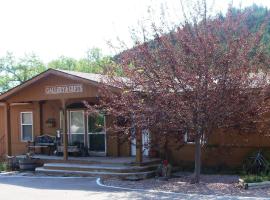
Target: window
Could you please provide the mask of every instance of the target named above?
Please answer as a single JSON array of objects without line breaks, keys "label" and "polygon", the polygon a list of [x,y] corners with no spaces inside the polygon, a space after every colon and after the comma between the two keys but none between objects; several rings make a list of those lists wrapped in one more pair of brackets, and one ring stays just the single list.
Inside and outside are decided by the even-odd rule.
[{"label": "window", "polygon": [[[184,135],[184,142],[190,144],[194,144],[195,142],[195,134],[192,130],[192,132],[190,132],[187,130]],[[203,145],[204,143],[205,145],[206,141],[205,135],[203,135],[201,141]]]},{"label": "window", "polygon": [[90,151],[101,152],[106,152],[106,146],[105,127],[105,116],[102,114],[98,114],[94,116],[89,115],[88,118],[88,139],[89,149]]},{"label": "window", "polygon": [[93,116],[89,115],[88,118],[88,133],[96,133],[105,132],[105,116],[102,114],[98,114],[97,116]]},{"label": "window", "polygon": [[184,141],[187,143],[195,143],[195,138],[194,133],[191,132],[187,130],[186,129],[184,137]]},{"label": "window", "polygon": [[33,141],[33,116],[32,112],[21,112],[21,140],[24,141]]}]

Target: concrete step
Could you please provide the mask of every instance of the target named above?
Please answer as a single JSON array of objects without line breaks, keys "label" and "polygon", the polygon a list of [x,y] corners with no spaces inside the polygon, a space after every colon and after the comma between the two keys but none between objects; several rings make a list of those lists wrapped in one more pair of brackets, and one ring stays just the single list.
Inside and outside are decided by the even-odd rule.
[{"label": "concrete step", "polygon": [[68,170],[52,169],[46,169],[43,167],[38,167],[40,168],[36,168],[36,173],[40,173],[48,175],[53,175],[72,176],[81,176],[85,177],[89,176],[102,177],[114,177],[123,179],[136,180],[149,178],[155,176],[155,170],[142,172],[133,172],[125,173],[121,172],[117,173],[117,172],[95,171],[72,171]]},{"label": "concrete step", "polygon": [[148,171],[152,171],[156,170],[158,165],[154,165],[136,166],[116,165],[108,164],[98,164],[100,165],[91,164],[93,165],[87,164],[59,163],[45,163],[43,167],[44,169],[57,170],[79,171],[98,172],[108,172],[123,173],[142,172]]}]

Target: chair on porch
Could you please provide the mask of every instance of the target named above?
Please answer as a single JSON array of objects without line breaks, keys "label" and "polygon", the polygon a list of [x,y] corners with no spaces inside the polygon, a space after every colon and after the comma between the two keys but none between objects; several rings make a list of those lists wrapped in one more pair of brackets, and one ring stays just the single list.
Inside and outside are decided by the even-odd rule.
[{"label": "chair on porch", "polygon": [[[86,156],[84,148],[84,145],[82,144],[77,144],[79,145],[74,144],[72,145],[68,145],[67,150],[68,153],[71,154],[75,155],[76,156],[84,156],[82,157]],[[64,146],[62,145],[58,145],[56,151],[56,155],[62,155],[64,151]]]},{"label": "chair on porch", "polygon": [[[68,145],[67,147],[67,151],[69,154],[73,154],[77,156],[87,156],[85,152],[85,147],[83,143],[78,142],[74,142],[74,143]],[[56,145],[57,143],[55,154],[58,155],[62,155],[64,151],[63,139],[61,138],[62,136],[62,134],[57,134],[56,141]]]}]

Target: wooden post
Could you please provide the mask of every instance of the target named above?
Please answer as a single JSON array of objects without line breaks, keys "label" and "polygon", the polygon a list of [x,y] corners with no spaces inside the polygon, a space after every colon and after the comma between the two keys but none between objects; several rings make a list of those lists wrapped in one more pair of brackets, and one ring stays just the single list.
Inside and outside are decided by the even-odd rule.
[{"label": "wooden post", "polygon": [[[85,131],[84,138],[84,146],[85,150],[88,150],[88,125],[87,124],[88,120],[87,117],[88,119],[88,114],[86,110],[84,113],[85,114],[84,119],[84,127]],[[83,152],[86,153],[88,156],[88,152]]]},{"label": "wooden post", "polygon": [[63,149],[63,158],[66,162],[68,159],[68,142],[67,125],[67,119],[66,102],[64,98],[62,101],[62,118],[63,122],[62,120],[63,132],[63,144],[64,148]]},{"label": "wooden post", "polygon": [[141,164],[143,160],[142,151],[142,133],[141,129],[137,128],[136,141],[136,162],[137,164]]},{"label": "wooden post", "polygon": [[6,151],[8,152],[6,152],[8,156],[11,156],[12,154],[11,139],[11,124],[10,119],[11,121],[10,116],[10,107],[9,103],[6,103],[5,105],[6,121]]},{"label": "wooden post", "polygon": [[39,119],[40,125],[39,123],[40,129],[40,134],[44,134],[43,131],[44,131],[43,126],[43,107],[44,101],[39,101]]}]

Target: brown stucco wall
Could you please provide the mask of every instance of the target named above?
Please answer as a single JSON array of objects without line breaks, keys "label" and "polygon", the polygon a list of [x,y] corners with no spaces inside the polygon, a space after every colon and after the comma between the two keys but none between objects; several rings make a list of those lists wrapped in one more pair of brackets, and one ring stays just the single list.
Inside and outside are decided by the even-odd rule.
[{"label": "brown stucco wall", "polygon": [[123,142],[118,139],[115,133],[112,132],[111,127],[113,124],[113,120],[112,116],[108,116],[107,114],[106,119],[106,125],[107,131],[106,129],[107,139],[107,156],[115,156],[126,157],[130,156],[130,143],[128,140]]},{"label": "brown stucco wall", "polygon": [[34,137],[40,135],[40,121],[39,106],[36,102],[28,105],[21,105],[11,106],[10,110],[11,130],[11,144],[12,148],[11,148],[13,156],[14,155],[19,155],[27,152],[27,142],[25,142],[21,141],[21,125],[20,121],[21,121],[20,117],[20,113],[23,112],[33,112],[33,131]]},{"label": "brown stucco wall", "polygon": [[[60,116],[61,102],[58,100],[53,100],[51,101],[47,101],[42,104],[42,116],[43,134],[56,135],[56,130],[59,129],[60,129]],[[54,119],[55,119],[56,123],[54,127],[51,127],[46,124],[46,121],[51,118]]]},{"label": "brown stucco wall", "polygon": [[6,144],[5,143],[5,121],[6,123],[5,118],[5,108],[4,106],[0,106],[0,146],[1,144],[0,149],[0,156],[5,154],[6,150],[5,149]]},{"label": "brown stucco wall", "polygon": [[[270,137],[256,133],[250,133],[240,134],[236,132],[219,132],[211,136],[207,144],[202,149],[202,165],[205,167],[209,166],[210,167],[237,168],[242,167],[244,161],[251,153],[255,151],[261,150],[270,151]],[[194,160],[195,148],[194,144],[186,144],[182,146],[178,144],[173,140],[170,140],[168,147],[168,157],[171,162],[175,165],[184,166],[192,166]]]}]

